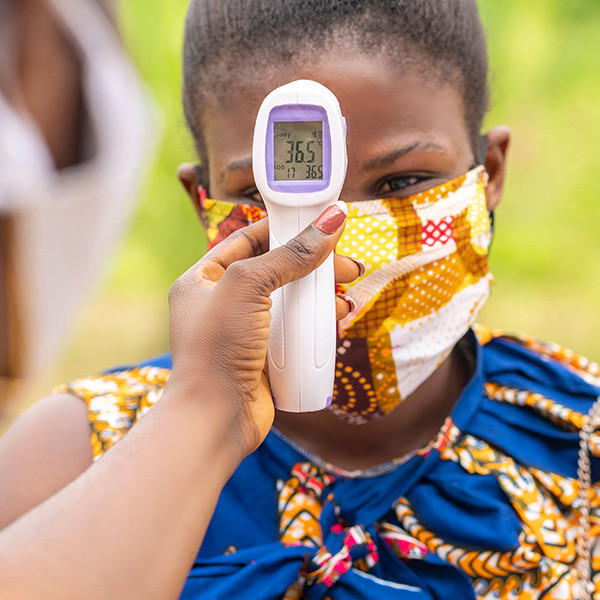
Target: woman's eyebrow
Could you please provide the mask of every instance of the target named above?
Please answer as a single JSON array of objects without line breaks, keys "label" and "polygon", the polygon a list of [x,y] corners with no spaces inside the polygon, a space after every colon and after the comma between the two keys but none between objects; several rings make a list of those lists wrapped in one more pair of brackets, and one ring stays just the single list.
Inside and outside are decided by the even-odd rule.
[{"label": "woman's eyebrow", "polygon": [[403,156],[415,150],[429,150],[427,149],[446,150],[443,146],[433,141],[416,141],[408,145],[394,150],[383,156],[377,157],[371,160],[364,165],[362,169],[364,171],[369,171],[390,165]]},{"label": "woman's eyebrow", "polygon": [[[406,146],[396,149],[384,156],[376,157],[364,165],[363,170],[368,171],[387,166],[406,154],[415,150],[426,150],[430,149],[443,150],[446,148],[433,141],[416,141]],[[252,168],[252,161],[251,156],[231,162],[225,169],[231,171],[246,170]]]},{"label": "woman's eyebrow", "polygon": [[227,166],[226,170],[230,171],[252,169],[252,161],[251,157],[247,157],[242,159],[234,161]]}]

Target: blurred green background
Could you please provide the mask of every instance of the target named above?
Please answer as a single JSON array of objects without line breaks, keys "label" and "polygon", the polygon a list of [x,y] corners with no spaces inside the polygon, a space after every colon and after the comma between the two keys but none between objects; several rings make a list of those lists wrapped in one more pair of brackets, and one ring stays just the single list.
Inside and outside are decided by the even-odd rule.
[{"label": "blurred green background", "polygon": [[[497,212],[492,264],[496,279],[492,298],[480,319],[483,323],[556,341],[599,360],[600,298],[600,105],[600,3],[588,0],[480,0],[490,44],[492,72],[492,109],[486,125],[507,124],[514,130],[504,202]],[[136,361],[168,350],[168,315],[166,299],[171,282],[203,254],[206,240],[186,196],[175,178],[177,164],[194,160],[193,148],[184,126],[180,103],[180,53],[186,1],[152,2],[129,0],[121,3],[121,22],[124,39],[160,110],[163,136],[156,161],[143,185],[138,211],[128,238],[119,251],[103,283],[80,317],[53,379],[56,383],[113,365]]]}]

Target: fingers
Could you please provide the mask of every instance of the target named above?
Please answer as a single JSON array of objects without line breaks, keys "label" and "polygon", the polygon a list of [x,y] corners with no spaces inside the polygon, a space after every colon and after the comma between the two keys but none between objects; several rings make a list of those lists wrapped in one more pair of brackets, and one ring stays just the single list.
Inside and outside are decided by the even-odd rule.
[{"label": "fingers", "polygon": [[[268,250],[269,241],[268,218],[235,232],[206,254],[192,270],[196,281],[207,284],[213,284],[220,280],[225,272],[233,263],[265,254]],[[288,244],[282,251],[276,252],[275,258],[281,262],[280,270],[285,268],[282,263],[290,260],[295,263],[300,259],[300,264],[309,269],[306,274],[320,263],[323,258],[329,254],[331,245],[335,245],[343,229],[341,225],[331,234],[319,229],[317,221],[313,231],[302,232],[299,242],[291,241],[292,251],[290,256]],[[334,266],[336,283],[350,283],[364,274],[365,265],[351,258],[334,254]],[[286,282],[302,277],[300,274],[296,275],[289,271],[285,274],[279,273],[285,278],[280,280]],[[341,210],[343,215],[337,217],[342,225],[346,213],[344,205]],[[326,228],[331,227],[331,216],[325,216]],[[320,253],[319,247],[323,244],[324,254],[320,259],[314,252]],[[343,312],[345,305],[342,300],[338,313]],[[272,284],[278,287],[280,278]],[[269,261],[273,260],[272,252],[269,254]],[[273,271],[277,271],[278,267],[274,265]],[[287,253],[287,258],[280,256]]]},{"label": "fingers", "polygon": [[269,239],[268,217],[258,222],[234,232],[208,252],[197,264],[194,268],[196,279],[200,281],[204,279],[215,282],[221,278],[227,268],[235,262],[263,254],[268,251]]},{"label": "fingers", "polygon": [[270,295],[276,288],[306,276],[320,265],[333,250],[341,235],[347,214],[347,208],[344,202],[337,202],[326,209],[315,222],[285,244],[264,254],[247,260],[234,263],[227,271],[226,276],[231,277],[242,277],[246,280],[250,279],[255,283],[257,291],[264,295]]},{"label": "fingers", "polygon": [[366,268],[364,264],[352,258],[336,254],[334,256],[334,266],[336,283],[349,283],[364,275]]},{"label": "fingers", "polygon": [[335,300],[336,302],[336,320],[341,320],[348,316],[348,314],[356,309],[356,305],[355,301],[351,298],[347,296],[337,295]]}]

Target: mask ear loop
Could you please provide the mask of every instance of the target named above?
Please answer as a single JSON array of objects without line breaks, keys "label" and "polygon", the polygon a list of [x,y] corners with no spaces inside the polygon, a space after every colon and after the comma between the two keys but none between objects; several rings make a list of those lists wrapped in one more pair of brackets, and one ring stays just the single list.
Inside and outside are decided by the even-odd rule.
[{"label": "mask ear loop", "polygon": [[196,180],[199,199],[200,204],[203,209],[205,209],[205,203],[208,198],[208,193],[207,188],[205,184],[206,180],[206,173],[204,167],[201,165],[195,165],[194,168]]}]

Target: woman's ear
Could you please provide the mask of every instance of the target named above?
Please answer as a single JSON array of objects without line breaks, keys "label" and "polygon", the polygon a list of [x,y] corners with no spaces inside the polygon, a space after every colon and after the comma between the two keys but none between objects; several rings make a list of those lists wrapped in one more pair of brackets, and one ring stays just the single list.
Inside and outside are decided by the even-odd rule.
[{"label": "woman's ear", "polygon": [[207,228],[206,216],[203,202],[206,198],[206,192],[203,185],[203,182],[198,180],[198,165],[193,163],[184,163],[178,167],[177,174],[179,179],[189,196],[200,220],[204,227]]},{"label": "woman's ear", "polygon": [[497,126],[488,131],[485,137],[487,138],[487,149],[485,159],[485,166],[489,177],[489,181],[486,189],[487,207],[491,213],[499,204],[502,196],[504,181],[507,152],[510,140],[511,133],[509,128],[505,126]]}]

